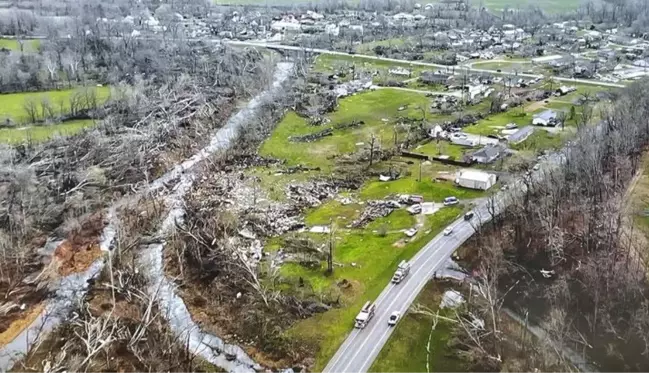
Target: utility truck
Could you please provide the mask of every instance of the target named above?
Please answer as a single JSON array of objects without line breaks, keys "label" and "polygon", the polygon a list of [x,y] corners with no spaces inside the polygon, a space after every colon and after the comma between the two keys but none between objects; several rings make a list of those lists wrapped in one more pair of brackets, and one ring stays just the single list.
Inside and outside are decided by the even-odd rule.
[{"label": "utility truck", "polygon": [[355,328],[361,329],[365,328],[374,315],[376,307],[376,305],[370,301],[367,301],[364,305],[360,312],[357,316],[355,320]]},{"label": "utility truck", "polygon": [[398,284],[399,283],[409,274],[410,268],[410,263],[404,260],[402,260],[394,274],[392,278],[392,283]]}]

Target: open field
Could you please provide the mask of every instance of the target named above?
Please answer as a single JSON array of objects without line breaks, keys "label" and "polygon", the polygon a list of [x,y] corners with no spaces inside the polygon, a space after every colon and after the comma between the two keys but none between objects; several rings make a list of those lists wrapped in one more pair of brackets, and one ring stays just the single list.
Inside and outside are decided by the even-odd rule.
[{"label": "open field", "polygon": [[[7,49],[11,51],[20,51],[21,49],[20,42],[15,39],[4,39],[0,38],[0,49]],[[23,40],[23,50],[26,52],[33,52],[37,51],[40,44],[40,40]]]},{"label": "open field", "polygon": [[[3,105],[0,105],[0,122],[10,119],[16,122],[24,122],[29,120],[29,116],[24,105],[31,100],[40,106],[36,116],[38,120],[43,118],[40,108],[41,102],[44,100],[48,102],[56,115],[68,112],[70,108],[70,98],[77,94],[84,93],[85,88],[71,89],[54,91],[40,92],[17,93],[0,95],[0,101]],[[90,87],[86,89],[93,90],[96,95],[98,103],[103,103],[110,97],[110,87]]]},{"label": "open field", "polygon": [[92,120],[74,120],[62,123],[47,125],[26,127],[14,128],[0,128],[0,142],[4,143],[15,144],[22,143],[27,141],[40,142],[50,139],[56,136],[67,136],[76,134],[85,128],[92,127],[96,123]]},{"label": "open field", "polygon": [[[332,167],[335,158],[341,155],[355,152],[363,146],[367,147],[373,134],[385,148],[392,142],[394,134],[393,126],[398,117],[417,118],[422,118],[421,110],[416,108],[428,106],[428,98],[421,94],[384,89],[353,95],[340,101],[338,110],[329,115],[331,126],[346,124],[356,121],[363,121],[364,125],[351,129],[334,129],[333,135],[312,143],[300,142],[291,142],[288,137],[308,134],[317,132],[329,126],[314,127],[309,125],[305,119],[292,112],[288,113],[278,125],[271,137],[261,147],[260,154],[286,160],[289,165],[301,165],[328,169]],[[402,107],[408,107],[404,110],[398,111]]]}]

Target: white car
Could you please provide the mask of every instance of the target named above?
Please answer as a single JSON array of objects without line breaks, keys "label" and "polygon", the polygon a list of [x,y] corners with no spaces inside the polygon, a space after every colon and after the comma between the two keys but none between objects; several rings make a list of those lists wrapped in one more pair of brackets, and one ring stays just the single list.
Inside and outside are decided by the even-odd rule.
[{"label": "white car", "polygon": [[389,326],[393,326],[396,325],[396,324],[400,318],[400,312],[398,311],[394,311],[390,316],[388,320],[388,324]]},{"label": "white car", "polygon": [[459,203],[459,201],[456,197],[452,196],[444,199],[443,204],[444,206],[448,206],[455,205]]},{"label": "white car", "polygon": [[534,172],[535,171],[539,170],[540,166],[541,165],[537,163],[537,165],[536,163],[533,167]]},{"label": "white car", "polygon": [[443,234],[446,236],[451,235],[453,231],[453,227],[448,227],[444,229]]}]

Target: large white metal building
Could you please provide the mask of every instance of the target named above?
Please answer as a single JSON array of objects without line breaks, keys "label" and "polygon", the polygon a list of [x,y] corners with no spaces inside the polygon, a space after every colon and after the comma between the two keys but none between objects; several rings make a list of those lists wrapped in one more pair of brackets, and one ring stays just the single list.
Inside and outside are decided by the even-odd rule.
[{"label": "large white metal building", "polygon": [[474,170],[465,169],[458,172],[456,180],[456,183],[461,186],[466,188],[482,190],[487,190],[496,184],[496,175],[485,172]]}]

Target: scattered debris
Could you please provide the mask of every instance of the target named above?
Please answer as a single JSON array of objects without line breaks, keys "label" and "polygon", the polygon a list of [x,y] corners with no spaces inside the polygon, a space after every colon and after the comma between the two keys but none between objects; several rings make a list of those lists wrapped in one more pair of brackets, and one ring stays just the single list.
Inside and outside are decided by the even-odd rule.
[{"label": "scattered debris", "polygon": [[366,207],[359,218],[351,223],[351,228],[360,228],[365,226],[371,222],[377,219],[387,216],[393,212],[396,208],[393,201],[385,201],[382,200],[378,201],[369,201]]},{"label": "scattered debris", "polygon": [[331,231],[329,226],[314,226],[309,229],[310,234],[311,233],[324,233],[322,234],[329,233]]},{"label": "scattered debris", "polygon": [[293,142],[313,142],[325,137],[334,135],[333,134],[333,129],[329,128],[322,130],[314,133],[301,136],[291,136],[290,135],[289,140]]},{"label": "scattered debris", "polygon": [[448,290],[443,294],[440,306],[442,309],[446,308],[456,308],[465,302],[464,298],[463,298],[462,294],[455,290]]}]

